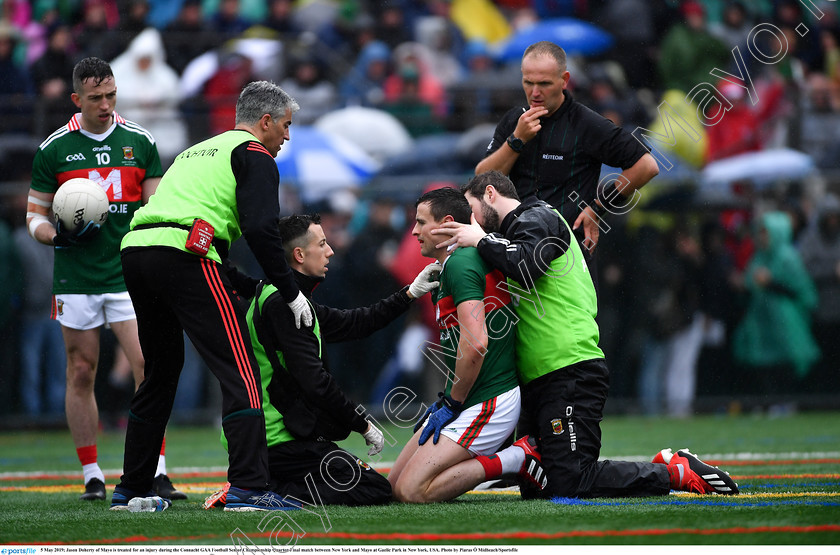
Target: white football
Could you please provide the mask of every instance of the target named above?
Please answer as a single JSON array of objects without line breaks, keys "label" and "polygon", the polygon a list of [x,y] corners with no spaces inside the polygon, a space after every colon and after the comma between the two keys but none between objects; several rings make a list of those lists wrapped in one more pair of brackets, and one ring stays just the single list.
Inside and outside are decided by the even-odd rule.
[{"label": "white football", "polygon": [[55,215],[56,221],[61,220],[64,226],[71,230],[85,225],[90,221],[101,225],[106,221],[109,211],[109,200],[106,192],[94,181],[84,178],[73,178],[60,185],[53,199],[52,209]]}]

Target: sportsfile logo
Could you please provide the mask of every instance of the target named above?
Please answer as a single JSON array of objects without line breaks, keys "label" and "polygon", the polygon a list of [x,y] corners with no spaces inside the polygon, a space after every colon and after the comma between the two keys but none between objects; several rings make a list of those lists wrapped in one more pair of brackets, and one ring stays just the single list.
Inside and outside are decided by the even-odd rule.
[{"label": "sportsfile logo", "polygon": [[22,548],[4,548],[0,549],[0,555],[29,555],[38,553],[38,549],[30,547]]}]

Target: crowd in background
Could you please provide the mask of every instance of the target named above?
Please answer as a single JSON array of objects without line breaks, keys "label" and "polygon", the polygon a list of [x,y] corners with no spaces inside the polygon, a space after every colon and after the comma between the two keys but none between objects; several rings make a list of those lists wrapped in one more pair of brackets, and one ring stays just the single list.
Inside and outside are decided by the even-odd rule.
[{"label": "crowd in background", "polygon": [[[478,124],[494,124],[505,110],[523,102],[518,60],[499,60],[491,43],[463,29],[462,6],[490,26],[496,13],[509,34],[546,18],[572,17],[593,22],[613,35],[613,48],[596,56],[570,57],[571,89],[576,98],[621,126],[664,132],[666,124],[657,108],[664,100],[691,119],[698,108],[684,99],[697,84],[711,80],[732,104],[720,125],[698,126],[699,141],[683,141],[668,155],[693,171],[735,154],[788,146],[811,153],[823,177],[756,187],[747,180],[734,186],[729,197],[711,207],[690,198],[641,206],[626,217],[613,218],[598,247],[601,343],[612,369],[612,399],[633,399],[627,407],[648,414],[688,415],[702,397],[738,399],[764,395],[763,407],[781,411],[793,409],[790,395],[840,392],[840,199],[830,191],[839,191],[840,135],[840,22],[836,2],[818,2],[821,19],[795,0],[693,1],[641,0],[241,0],[3,0],[0,21],[0,182],[23,183],[20,189],[4,188],[0,240],[3,263],[0,282],[0,413],[59,414],[63,411],[64,355],[57,323],[49,319],[51,250],[27,238],[23,222],[32,148],[76,111],[70,99],[72,67],[81,58],[94,55],[110,61],[119,86],[117,112],[147,128],[156,139],[164,166],[187,145],[232,126],[235,97],[253,79],[273,79],[301,103],[294,123],[303,126],[340,107],[362,105],[394,114],[413,137],[464,132]],[[326,235],[336,254],[330,263],[330,279],[316,292],[321,303],[342,307],[367,305],[406,284],[401,272],[417,245],[407,234],[414,219],[412,195],[391,195],[367,188],[359,201],[341,196],[308,206],[293,198],[281,206],[322,212]],[[327,347],[334,372],[349,396],[375,404],[391,386],[402,384],[434,393],[420,345],[434,339],[431,307],[424,304],[394,326],[360,343]],[[194,359],[181,378],[193,382],[175,409],[201,409],[215,394],[207,389],[200,363]],[[737,74],[731,49],[742,52],[760,102],[751,99],[746,89],[713,79],[708,72],[715,67]],[[102,363],[100,387],[131,396],[118,353],[107,352]],[[772,24],[786,39],[787,55],[775,64],[762,63],[750,52],[781,48],[775,34],[754,32],[757,24]],[[244,268],[251,264],[246,253],[233,253]],[[732,404],[705,408],[738,410]]]},{"label": "crowd in background", "polygon": [[[493,100],[460,93],[464,85],[487,89],[509,88],[517,84],[517,59],[500,59],[490,39],[508,36],[540,20],[566,16],[592,21],[612,35],[614,42],[610,51],[573,62],[571,86],[584,100],[624,125],[648,124],[664,91],[688,91],[709,78],[709,69],[732,67],[732,47],[740,47],[750,68],[771,91],[756,112],[736,116],[738,127],[753,127],[753,136],[740,138],[750,148],[760,147],[762,136],[754,127],[769,117],[781,104],[773,86],[794,87],[817,112],[840,111],[840,26],[835,3],[818,3],[823,15],[818,19],[797,0],[702,1],[508,0],[250,0],[4,0],[0,22],[0,96],[4,97],[2,130],[43,134],[62,124],[70,105],[70,74],[76,60],[93,55],[115,63],[119,71],[122,112],[140,121],[145,118],[167,155],[187,142],[186,122],[194,139],[226,128],[232,100],[245,82],[256,77],[274,79],[302,101],[298,123],[311,123],[318,115],[343,106],[358,104],[386,109],[397,115],[415,135],[444,130],[465,130],[472,122],[493,120]],[[749,55],[748,40],[757,24],[771,24],[786,38],[788,55],[770,71]],[[705,159],[715,159],[730,152],[732,138],[714,143]],[[757,34],[769,55],[779,48],[767,32]],[[242,38],[277,40],[274,47],[238,40]],[[486,27],[503,25],[503,31],[479,28],[483,22]],[[802,23],[809,28],[802,36],[796,27]],[[475,20],[465,27],[464,11]],[[469,114],[462,102],[469,96]]]}]

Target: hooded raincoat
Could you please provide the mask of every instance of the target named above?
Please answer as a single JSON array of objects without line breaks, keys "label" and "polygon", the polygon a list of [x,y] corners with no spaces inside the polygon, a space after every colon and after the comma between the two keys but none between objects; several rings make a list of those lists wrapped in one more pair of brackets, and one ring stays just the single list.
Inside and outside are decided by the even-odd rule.
[{"label": "hooded raincoat", "polygon": [[[733,340],[734,355],[737,362],[755,367],[792,366],[798,378],[804,377],[819,358],[820,352],[811,332],[811,312],[816,308],[818,301],[817,291],[798,253],[792,243],[792,229],[789,216],[782,212],[767,212],[757,222],[757,233],[764,229],[767,233],[767,243],[762,247],[761,240],[745,274],[745,286],[750,296],[744,317],[735,330]],[[764,267],[770,273],[770,281],[762,286],[756,278]]]},{"label": "hooded raincoat", "polygon": [[155,139],[161,158],[167,160],[172,158],[186,148],[188,139],[186,126],[178,108],[181,97],[178,86],[179,79],[177,73],[165,63],[165,50],[160,34],[155,28],[147,28],[133,40],[126,51],[115,59],[111,64],[118,90],[118,108],[121,115],[144,126]]}]

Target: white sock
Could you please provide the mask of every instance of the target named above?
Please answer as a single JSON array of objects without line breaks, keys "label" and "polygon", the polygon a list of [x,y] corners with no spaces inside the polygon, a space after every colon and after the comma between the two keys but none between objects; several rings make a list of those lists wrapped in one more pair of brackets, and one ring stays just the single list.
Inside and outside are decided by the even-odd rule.
[{"label": "white sock", "polygon": [[518,473],[525,461],[525,451],[520,447],[512,445],[496,453],[502,465],[502,474]]},{"label": "white sock", "polygon": [[166,474],[167,472],[166,470],[165,455],[159,455],[159,459],[155,476],[156,477],[162,474]]},{"label": "white sock", "polygon": [[104,484],[105,480],[104,474],[97,463],[91,463],[82,466],[84,477],[84,483],[87,484],[91,479],[96,478],[100,479]]}]

